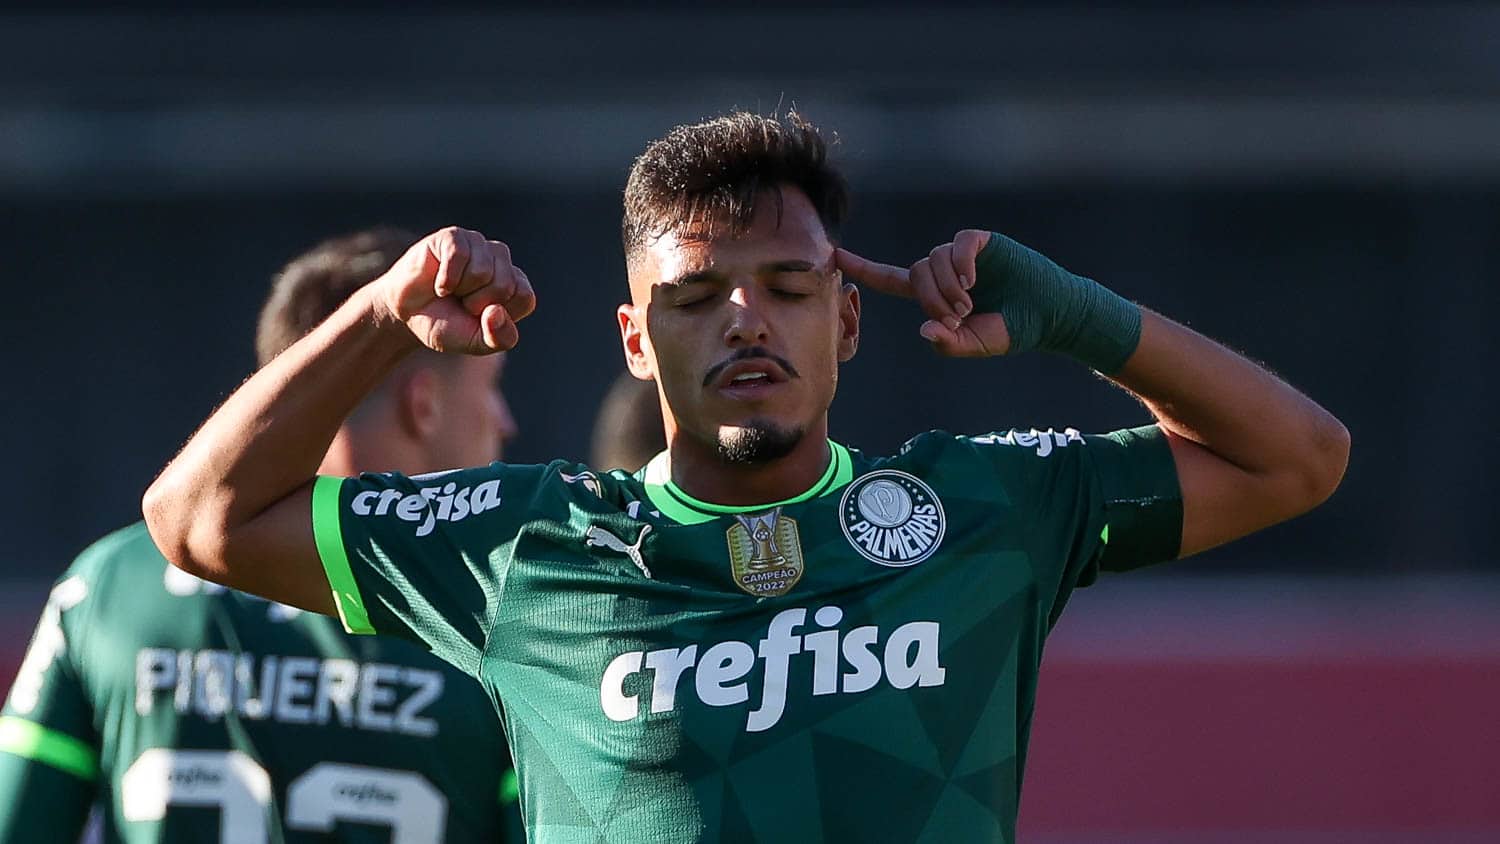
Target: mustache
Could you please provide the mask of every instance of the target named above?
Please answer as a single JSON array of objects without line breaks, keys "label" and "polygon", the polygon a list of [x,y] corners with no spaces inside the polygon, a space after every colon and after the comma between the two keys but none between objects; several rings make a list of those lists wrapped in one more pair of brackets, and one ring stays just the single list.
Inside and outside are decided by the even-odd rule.
[{"label": "mustache", "polygon": [[711,367],[703,379],[703,386],[708,387],[728,367],[740,361],[757,358],[770,360],[784,370],[790,378],[799,378],[800,376],[795,367],[787,360],[771,353],[762,347],[751,347],[740,350],[730,357]]}]

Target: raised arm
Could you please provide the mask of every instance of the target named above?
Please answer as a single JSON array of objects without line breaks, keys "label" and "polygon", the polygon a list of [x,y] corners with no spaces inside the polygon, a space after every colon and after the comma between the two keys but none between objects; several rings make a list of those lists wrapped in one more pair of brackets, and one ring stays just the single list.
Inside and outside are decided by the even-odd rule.
[{"label": "raised arm", "polygon": [[519,339],[515,323],[533,311],[535,298],[525,274],[513,266],[506,246],[470,231],[450,227],[420,240],[388,272],[355,294],[320,326],[250,378],[199,429],[144,494],[143,512],[154,543],[174,565],[201,577],[277,601],[330,615],[335,608],[319,561],[311,521],[311,491],[317,468],[346,415],[411,351],[422,346],[453,353],[487,354],[513,347]]},{"label": "raised arm", "polygon": [[1168,435],[1183,495],[1183,529],[1180,556],[1193,554],[1306,512],[1328,498],[1342,480],[1351,443],[1346,428],[1324,408],[1254,362],[1169,319],[1129,303],[1093,281],[1073,275],[1032,250],[1002,236],[968,229],[907,269],[871,262],[843,249],[838,252],[839,268],[880,291],[916,298],[929,318],[920,331],[942,354],[954,356],[1009,354],[1039,348],[1066,354],[1093,368],[1142,399]]}]

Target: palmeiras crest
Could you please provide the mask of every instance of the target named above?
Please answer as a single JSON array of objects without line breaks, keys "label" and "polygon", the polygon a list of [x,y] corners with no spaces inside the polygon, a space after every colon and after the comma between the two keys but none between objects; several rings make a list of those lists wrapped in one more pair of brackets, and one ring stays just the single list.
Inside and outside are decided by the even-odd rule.
[{"label": "palmeiras crest", "polygon": [[744,591],[756,597],[770,597],[785,594],[800,580],[805,568],[797,522],[793,519],[782,515],[781,507],[759,513],[735,515],[736,522],[726,533],[733,580]]}]

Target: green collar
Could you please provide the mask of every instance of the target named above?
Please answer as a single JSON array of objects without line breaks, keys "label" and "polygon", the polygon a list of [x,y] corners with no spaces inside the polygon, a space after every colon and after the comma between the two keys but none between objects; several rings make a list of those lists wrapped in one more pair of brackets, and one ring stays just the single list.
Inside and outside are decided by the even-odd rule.
[{"label": "green collar", "polygon": [[643,471],[642,478],[647,495],[656,509],[666,516],[684,525],[699,524],[726,515],[764,511],[772,508],[799,503],[817,497],[829,495],[846,485],[852,480],[852,460],[847,448],[829,439],[830,460],[824,473],[810,488],[801,494],[778,502],[748,506],[727,506],[704,502],[689,495],[671,480],[668,453],[664,450],[649,462]]}]

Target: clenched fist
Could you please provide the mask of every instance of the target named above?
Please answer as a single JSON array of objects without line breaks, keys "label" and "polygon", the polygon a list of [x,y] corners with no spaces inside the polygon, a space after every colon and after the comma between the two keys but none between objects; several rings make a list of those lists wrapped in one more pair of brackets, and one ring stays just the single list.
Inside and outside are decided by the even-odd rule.
[{"label": "clenched fist", "polygon": [[511,349],[519,340],[516,323],[533,312],[537,300],[526,274],[512,263],[510,250],[504,243],[487,239],[478,232],[451,226],[428,235],[412,246],[388,271],[373,283],[377,289],[377,301],[424,345],[436,351],[480,355]]}]

